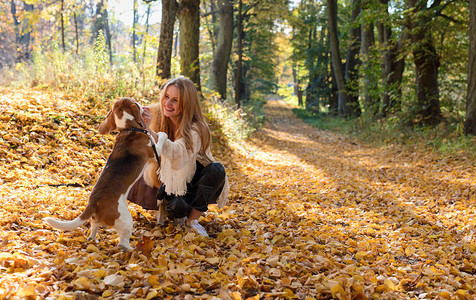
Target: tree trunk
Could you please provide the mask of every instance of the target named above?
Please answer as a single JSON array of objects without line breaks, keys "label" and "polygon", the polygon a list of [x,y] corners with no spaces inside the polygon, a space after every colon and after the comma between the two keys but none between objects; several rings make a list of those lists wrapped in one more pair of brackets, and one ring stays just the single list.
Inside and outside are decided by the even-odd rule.
[{"label": "tree trunk", "polygon": [[[400,111],[401,105],[401,97],[402,93],[401,89],[401,85],[405,63],[405,57],[398,58],[403,45],[409,37],[408,32],[404,27],[397,43],[392,36],[392,28],[379,21],[377,23],[379,42],[385,50],[382,51],[383,61],[382,70],[383,68],[382,76],[384,84],[384,90],[381,105],[381,114],[383,117],[387,117],[389,113]],[[384,11],[381,12],[385,15],[383,19],[388,18],[388,0],[380,0],[380,3],[383,4]]]},{"label": "tree trunk", "polygon": [[238,49],[238,56],[236,64],[236,69],[235,92],[235,103],[239,108],[241,105],[241,76],[242,66],[243,44],[243,17],[242,4],[242,0],[239,0],[237,23]]},{"label": "tree trunk", "polygon": [[331,70],[331,72],[330,79],[331,77],[330,83],[329,104],[329,112],[333,115],[337,115],[338,113],[338,109],[339,103],[338,94],[337,81],[335,75],[334,69],[332,64],[333,63],[329,61],[329,66]]},{"label": "tree trunk", "polygon": [[108,13],[107,8],[104,8],[103,15],[104,13],[104,25],[103,23],[105,35],[108,49],[109,55],[109,63],[111,67],[113,63],[112,58],[112,47],[111,34],[108,20]]},{"label": "tree trunk", "polygon": [[146,30],[144,38],[143,49],[142,62],[142,66],[144,66],[145,62],[146,52],[147,44],[147,40],[149,29],[149,20],[151,8],[151,2],[147,2],[146,22]]},{"label": "tree trunk", "polygon": [[199,90],[201,90],[200,81],[199,47],[200,12],[199,8],[200,6],[200,0],[181,0],[179,9],[180,41],[179,50],[180,48],[180,59],[181,71],[183,75],[191,79],[196,85]]},{"label": "tree trunk", "polygon": [[359,78],[358,69],[360,62],[358,57],[361,45],[361,26],[356,26],[356,21],[361,9],[361,4],[360,0],[352,0],[352,13],[351,22],[352,26],[350,32],[350,39],[352,42],[348,49],[345,67],[345,74],[346,92],[348,96],[348,102],[347,104],[349,115],[354,116],[360,116],[361,112],[359,101],[359,84],[358,82]]},{"label": "tree trunk", "polygon": [[362,43],[361,47],[363,68],[363,89],[364,99],[363,101],[365,110],[370,113],[370,115],[374,116],[378,110],[377,104],[378,102],[376,98],[372,92],[378,89],[376,82],[374,79],[372,67],[371,49],[375,42],[374,31],[374,27],[373,23],[367,23],[362,25]]},{"label": "tree trunk", "polygon": [[233,6],[230,0],[219,0],[220,17],[219,15],[220,21],[217,46],[212,65],[210,77],[210,88],[217,91],[222,99],[226,99],[227,79],[227,74],[228,64],[230,57],[232,45],[233,31]]},{"label": "tree trunk", "polygon": [[64,24],[64,0],[61,0],[61,8],[60,15],[61,31],[61,35],[62,47],[63,53],[65,50],[65,41]]},{"label": "tree trunk", "polygon": [[469,40],[470,48],[469,46],[468,80],[466,106],[466,119],[464,123],[464,133],[469,134],[476,135],[476,0],[469,0],[469,16],[470,21],[469,28]]},{"label": "tree trunk", "polygon": [[408,0],[410,8],[415,9],[416,13],[412,16],[411,29],[411,39],[413,46],[414,63],[416,68],[417,100],[417,115],[420,119],[418,123],[430,125],[437,125],[442,119],[440,106],[438,78],[439,59],[434,46],[431,31],[431,18],[425,15],[426,6],[426,1]]},{"label": "tree trunk", "polygon": [[[210,12],[206,13],[206,14],[201,16],[205,21],[205,27],[207,30],[209,34],[213,57],[215,55],[216,47],[217,34],[216,25],[216,15],[217,13],[215,5],[215,1],[211,0],[210,1]],[[211,15],[211,25],[208,20],[208,19],[208,15]],[[219,2],[224,0],[218,0]]]},{"label": "tree trunk", "polygon": [[[306,110],[317,112],[319,111],[319,99],[317,93],[318,83],[318,79],[316,75],[317,71],[315,70],[319,67],[315,63],[316,59],[316,55],[308,55],[306,59],[306,65],[309,72],[309,79],[308,84],[305,90],[306,94],[306,102],[305,104]],[[310,27],[308,35],[308,49],[309,53],[315,47],[314,44],[317,39],[317,28]]]},{"label": "tree trunk", "polygon": [[[23,22],[18,19],[17,13],[17,9],[15,1],[11,0],[11,11],[13,19],[14,20],[17,51],[15,58],[15,62],[20,62],[29,60],[31,51],[30,47],[31,27],[28,21]],[[33,11],[34,7],[33,4],[28,4],[24,1],[23,6],[24,11],[28,12]]]},{"label": "tree trunk", "polygon": [[136,35],[138,19],[138,5],[137,0],[134,0],[133,3],[133,23],[132,38],[133,58],[133,62],[136,63],[137,63],[137,54],[136,45],[137,35]]},{"label": "tree trunk", "polygon": [[347,105],[348,101],[348,97],[346,91],[346,87],[344,73],[339,48],[339,43],[337,29],[337,0],[327,0],[328,14],[328,22],[329,32],[331,51],[331,56],[334,74],[336,79],[336,84],[338,91],[338,113],[343,116],[347,116],[348,112]]},{"label": "tree trunk", "polygon": [[78,57],[79,51],[79,35],[78,22],[76,12],[74,12],[73,15],[75,30],[75,38],[76,48],[75,52]]},{"label": "tree trunk", "polygon": [[176,16],[178,9],[178,3],[174,0],[162,0],[162,19],[160,36],[158,52],[157,57],[157,64],[156,75],[163,79],[167,79],[171,77],[171,60],[173,44],[174,29],[174,25],[176,20]]},{"label": "tree trunk", "polygon": [[293,79],[294,83],[293,84],[294,90],[294,94],[298,99],[298,104],[301,108],[303,105],[303,92],[300,88],[300,82],[299,77],[297,73],[297,67],[295,63],[294,64],[292,70]]}]

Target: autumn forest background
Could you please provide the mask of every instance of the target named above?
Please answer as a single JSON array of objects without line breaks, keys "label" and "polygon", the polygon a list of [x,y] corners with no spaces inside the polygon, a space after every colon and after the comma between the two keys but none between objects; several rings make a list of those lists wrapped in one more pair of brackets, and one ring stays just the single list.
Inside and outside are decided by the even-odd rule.
[{"label": "autumn forest background", "polygon": [[[0,261],[0,299],[193,299],[417,299],[473,299],[476,293],[475,198],[476,194],[476,0],[133,0],[129,1],[7,0],[0,2]],[[169,221],[164,227],[156,225],[154,212],[129,204],[134,220],[133,251],[125,254],[115,247],[118,238],[114,230],[102,228],[97,244],[86,241],[88,226],[64,233],[53,230],[41,221],[48,215],[72,220],[82,210],[112,148],[114,135],[99,136],[97,129],[115,99],[128,95],[147,105],[157,101],[162,82],[180,74],[192,79],[200,91],[202,108],[209,121],[214,143],[213,153],[225,166],[230,182],[230,201],[223,210],[213,206],[200,221],[212,237],[207,239]]]}]

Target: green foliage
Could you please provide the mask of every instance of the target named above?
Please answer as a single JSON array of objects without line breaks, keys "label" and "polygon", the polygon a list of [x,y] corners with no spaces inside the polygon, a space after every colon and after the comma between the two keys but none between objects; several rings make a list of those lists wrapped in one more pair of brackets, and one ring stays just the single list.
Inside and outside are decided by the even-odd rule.
[{"label": "green foliage", "polygon": [[298,80],[302,82],[300,89],[306,91],[306,108],[314,110],[319,110],[320,106],[328,104],[331,92],[330,87],[330,49],[327,34],[327,8],[324,2],[310,1],[301,1],[288,20],[292,30],[292,38],[291,42],[294,50],[291,58],[299,71],[299,66],[303,66],[297,74]]},{"label": "green foliage", "polygon": [[260,94],[267,94],[276,90],[276,83],[278,79],[277,69],[279,53],[279,46],[276,41],[283,15],[287,11],[286,2],[281,0],[277,1],[268,0],[260,2],[260,5],[244,4],[244,11],[247,11],[244,17],[243,64],[242,73],[246,83],[246,95],[244,95],[246,101]]},{"label": "green foliage", "polygon": [[95,40],[94,45],[94,57],[95,71],[97,75],[101,75],[107,73],[109,65],[109,55],[108,53],[106,40],[102,30],[99,30],[97,39]]},{"label": "green foliage", "polygon": [[235,105],[230,104],[219,99],[218,95],[208,93],[204,93],[205,98],[202,107],[206,116],[212,123],[216,125],[215,129],[219,131],[221,135],[230,141],[239,142],[248,137],[254,132],[261,127],[264,121],[263,102],[262,100],[252,100],[250,101],[239,109],[237,109]]},{"label": "green foliage", "polygon": [[322,113],[313,113],[303,109],[296,108],[292,111],[305,122],[316,128],[337,132],[357,139],[361,141],[384,147],[392,144],[405,145],[409,147],[426,147],[439,154],[443,155],[463,154],[469,157],[476,158],[476,137],[466,136],[462,134],[463,127],[461,122],[450,121],[441,123],[438,127],[425,126],[417,127],[405,126],[404,121],[395,116],[387,119],[382,119],[376,120],[369,118],[346,119]]},{"label": "green foliage", "polygon": [[94,48],[87,48],[78,56],[69,51],[63,52],[57,45],[48,50],[40,48],[32,52],[32,63],[18,63],[15,67],[1,73],[0,82],[7,86],[20,87],[30,86],[45,89],[58,89],[82,95],[85,99],[90,99],[92,103],[125,96],[132,96],[140,99],[147,96],[152,96],[158,93],[155,81],[155,64],[149,62],[141,71],[136,65],[127,60],[111,68],[109,61],[109,55],[103,33],[100,33],[94,44]]}]

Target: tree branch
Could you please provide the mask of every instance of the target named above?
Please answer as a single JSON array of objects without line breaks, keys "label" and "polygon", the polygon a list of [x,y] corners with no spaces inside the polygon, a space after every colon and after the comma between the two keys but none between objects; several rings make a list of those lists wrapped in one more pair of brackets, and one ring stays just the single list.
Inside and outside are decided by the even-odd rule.
[{"label": "tree branch", "polygon": [[443,13],[438,13],[437,16],[439,16],[451,21],[455,23],[460,24],[464,22],[462,20],[458,20],[446,15],[442,14]]}]

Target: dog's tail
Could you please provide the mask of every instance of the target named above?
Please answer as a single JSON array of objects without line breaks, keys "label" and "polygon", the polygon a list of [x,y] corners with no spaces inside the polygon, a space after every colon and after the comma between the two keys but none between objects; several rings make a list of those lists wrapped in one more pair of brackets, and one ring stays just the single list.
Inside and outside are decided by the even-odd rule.
[{"label": "dog's tail", "polygon": [[43,219],[46,223],[55,228],[61,230],[66,230],[66,231],[75,229],[83,224],[95,213],[96,209],[96,207],[88,204],[85,210],[78,217],[73,220],[69,221],[62,221],[54,219],[50,217],[47,217]]}]

